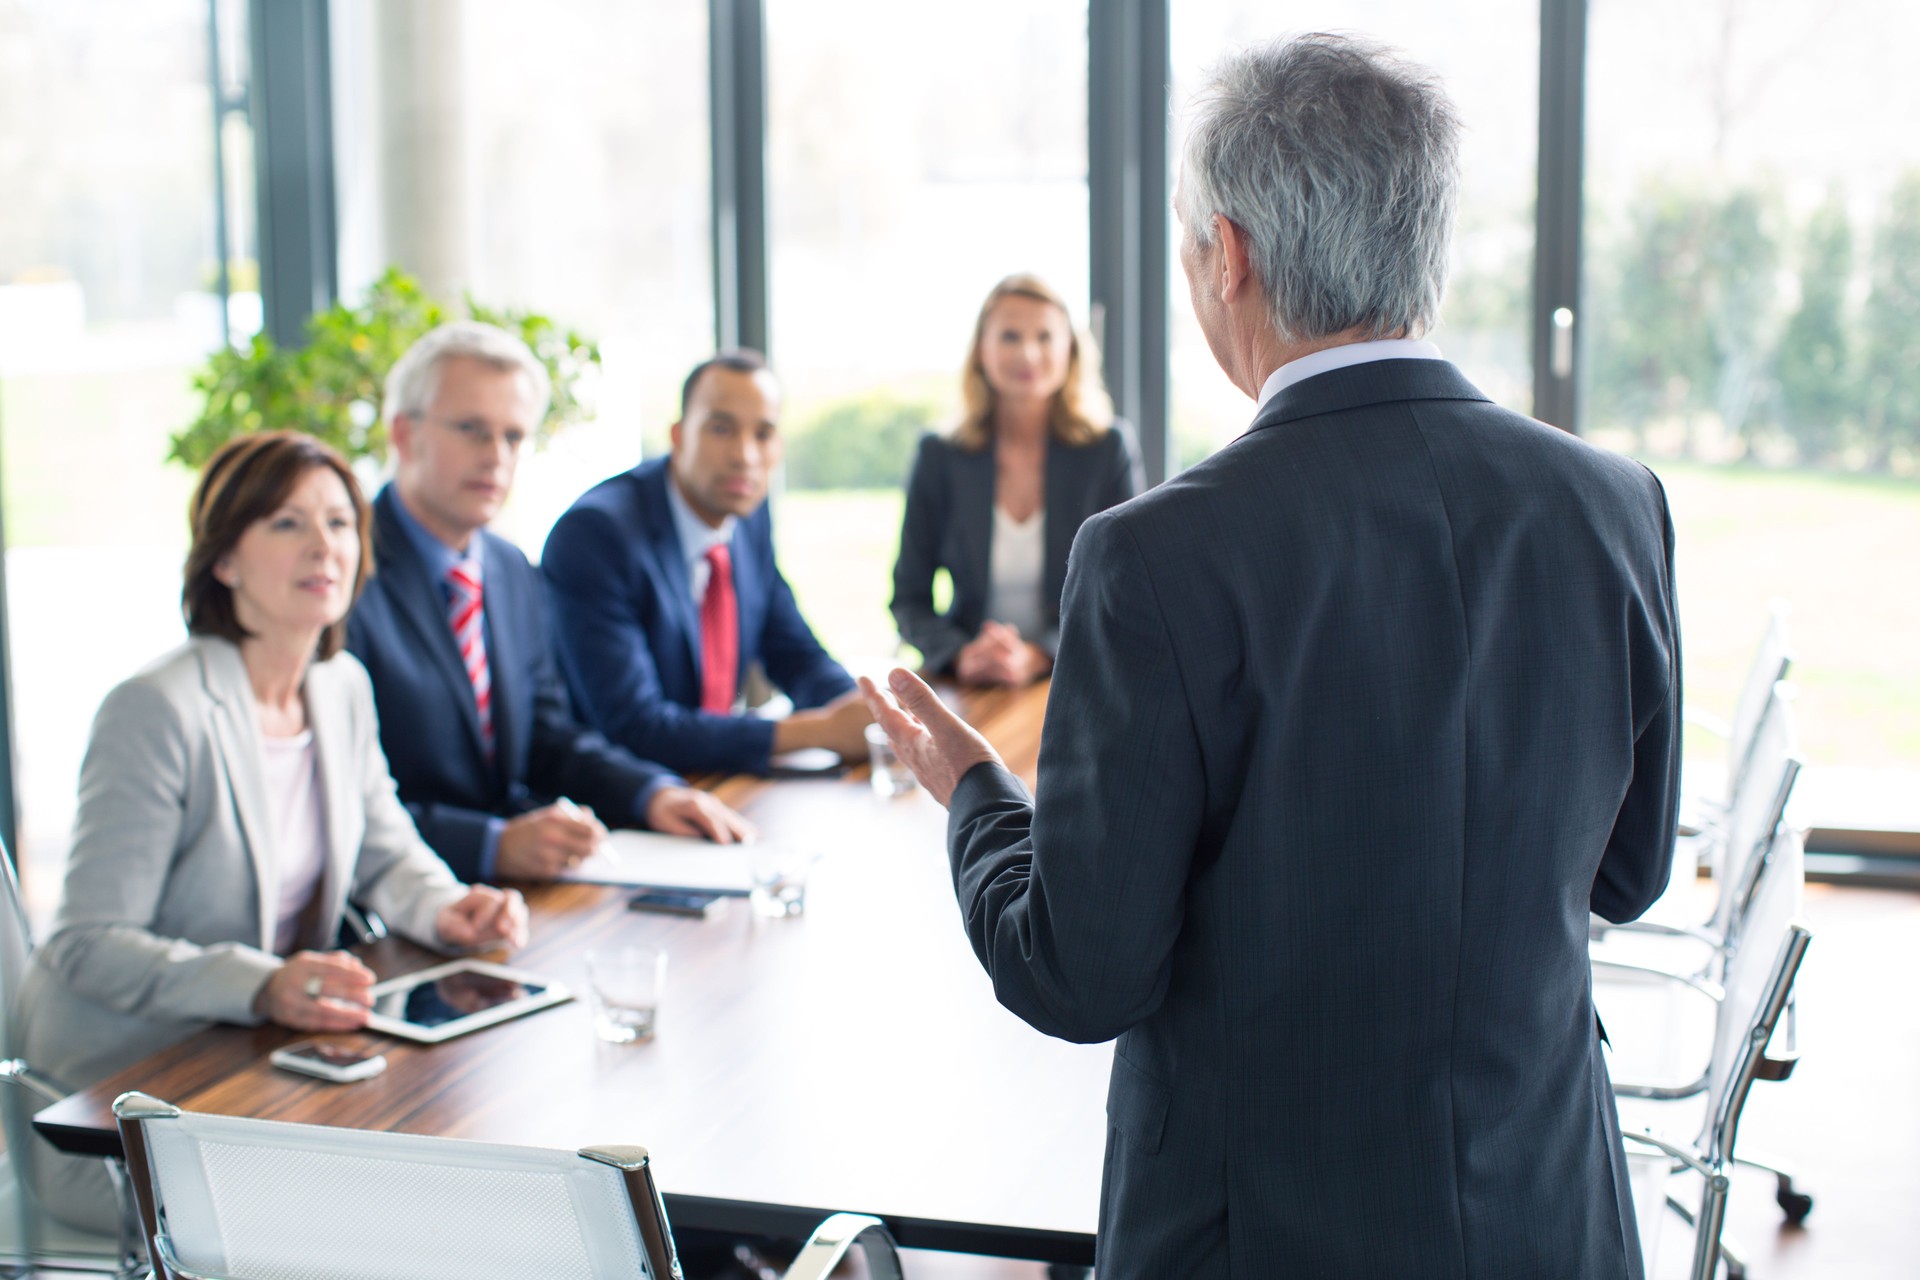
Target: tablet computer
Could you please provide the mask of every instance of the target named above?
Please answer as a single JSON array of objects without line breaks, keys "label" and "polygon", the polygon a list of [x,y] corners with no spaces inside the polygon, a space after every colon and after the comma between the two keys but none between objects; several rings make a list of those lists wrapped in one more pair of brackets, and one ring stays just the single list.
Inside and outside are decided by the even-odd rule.
[{"label": "tablet computer", "polygon": [[423,1043],[435,1043],[569,1000],[572,994],[563,985],[537,975],[482,961],[462,959],[378,983],[371,988],[373,1004],[367,1025],[370,1030]]}]

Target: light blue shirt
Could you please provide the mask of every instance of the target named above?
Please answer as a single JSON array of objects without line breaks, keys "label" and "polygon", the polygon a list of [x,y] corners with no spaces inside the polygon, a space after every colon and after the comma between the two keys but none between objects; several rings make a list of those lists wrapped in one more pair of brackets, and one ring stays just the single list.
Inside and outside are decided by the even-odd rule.
[{"label": "light blue shirt", "polygon": [[1311,377],[1337,369],[1374,361],[1393,359],[1445,359],[1440,350],[1434,343],[1421,339],[1383,339],[1347,344],[1323,349],[1283,364],[1266,379],[1259,394],[1255,417],[1283,389]]},{"label": "light blue shirt", "polygon": [[695,512],[682,495],[669,466],[667,489],[670,510],[686,564],[694,605],[698,608],[703,601],[711,570],[706,558],[711,547],[730,544],[738,519],[731,515],[726,516],[718,527],[711,526]]}]

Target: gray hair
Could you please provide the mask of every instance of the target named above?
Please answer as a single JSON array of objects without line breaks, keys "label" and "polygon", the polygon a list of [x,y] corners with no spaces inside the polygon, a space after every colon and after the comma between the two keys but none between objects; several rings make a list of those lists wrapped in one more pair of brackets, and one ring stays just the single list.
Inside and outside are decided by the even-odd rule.
[{"label": "gray hair", "polygon": [[1211,71],[1186,143],[1177,206],[1186,233],[1201,250],[1214,244],[1213,214],[1223,215],[1249,238],[1252,271],[1264,288],[1274,329],[1282,341],[1299,342],[1359,329],[1370,337],[1421,336],[1436,322],[1445,284],[1458,181],[1458,119],[1436,77],[1369,41],[1320,33],[1233,53]]},{"label": "gray hair", "polygon": [[441,366],[447,360],[461,356],[500,370],[517,370],[526,377],[536,410],[529,426],[544,421],[551,398],[551,381],[545,366],[520,338],[497,326],[473,320],[446,322],[416,340],[392,367],[386,379],[382,413],[388,428],[401,413],[414,418],[424,415],[438,391]]}]

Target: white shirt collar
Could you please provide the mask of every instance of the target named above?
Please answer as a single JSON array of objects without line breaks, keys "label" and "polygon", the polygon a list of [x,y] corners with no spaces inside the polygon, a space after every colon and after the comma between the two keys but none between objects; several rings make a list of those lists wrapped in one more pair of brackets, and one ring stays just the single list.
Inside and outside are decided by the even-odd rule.
[{"label": "white shirt collar", "polygon": [[679,491],[677,481],[670,473],[666,478],[670,509],[684,555],[690,563],[703,561],[710,547],[730,543],[738,519],[732,515],[726,516],[718,527],[711,526],[695,512]]},{"label": "white shirt collar", "polygon": [[1256,415],[1282,390],[1308,378],[1338,369],[1373,361],[1393,359],[1445,359],[1440,350],[1433,342],[1422,339],[1382,339],[1329,347],[1298,358],[1279,367],[1266,379],[1259,394]]}]

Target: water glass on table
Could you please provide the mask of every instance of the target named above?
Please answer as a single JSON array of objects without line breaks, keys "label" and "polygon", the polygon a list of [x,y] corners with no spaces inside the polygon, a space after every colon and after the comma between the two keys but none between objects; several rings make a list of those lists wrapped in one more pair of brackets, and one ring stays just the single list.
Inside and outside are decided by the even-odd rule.
[{"label": "water glass on table", "polygon": [[907,794],[917,788],[917,780],[909,767],[900,759],[883,729],[877,724],[869,724],[864,731],[870,754],[871,770],[871,784],[876,794],[884,799]]},{"label": "water glass on table", "polygon": [[591,950],[586,956],[595,1033],[601,1040],[621,1045],[651,1039],[655,1032],[658,1009],[667,972],[667,953],[657,948],[638,944]]},{"label": "water glass on table", "polygon": [[776,845],[750,846],[748,862],[750,882],[750,903],[755,915],[766,918],[782,918],[801,915],[805,909],[807,885],[811,868],[818,856],[815,852]]}]

